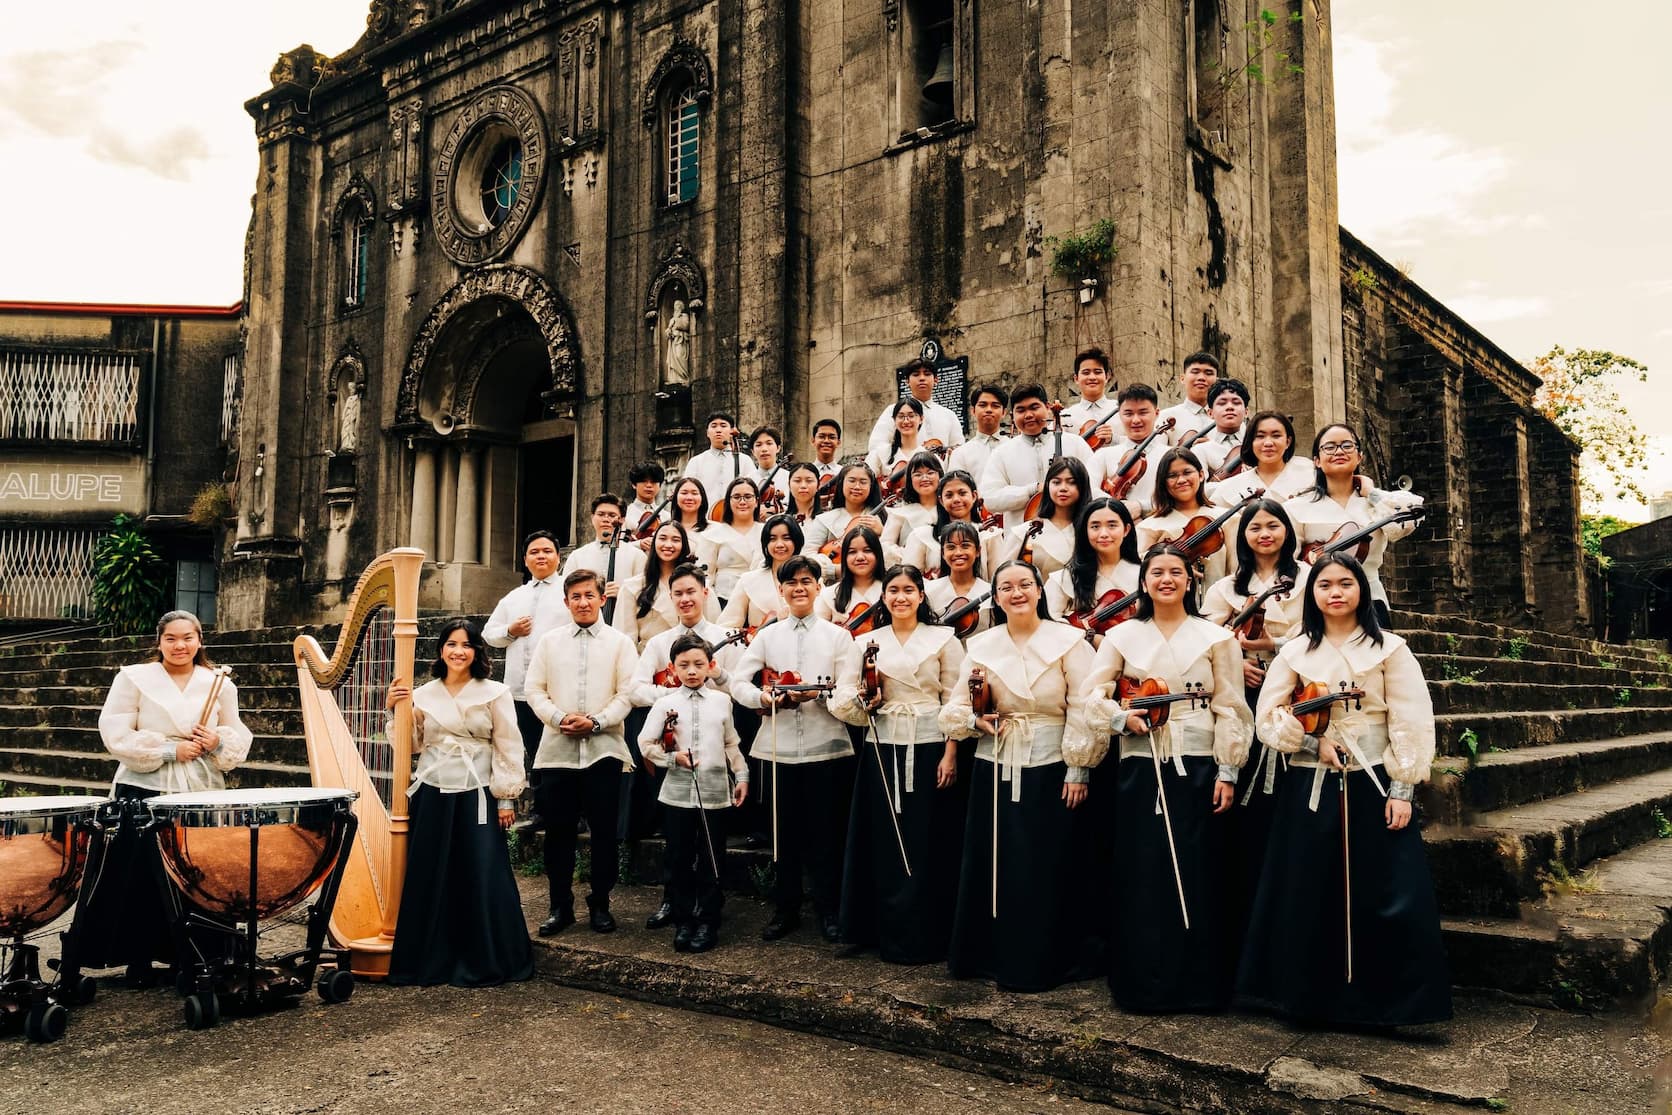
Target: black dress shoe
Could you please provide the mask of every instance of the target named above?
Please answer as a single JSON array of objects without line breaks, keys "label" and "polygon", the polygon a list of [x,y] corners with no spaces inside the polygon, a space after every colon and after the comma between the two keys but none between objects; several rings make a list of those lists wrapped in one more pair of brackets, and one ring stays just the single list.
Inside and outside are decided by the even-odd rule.
[{"label": "black dress shoe", "polygon": [[761,932],[761,939],[765,941],[776,941],[786,936],[800,926],[800,915],[777,913],[767,924]]},{"label": "black dress shoe", "polygon": [[591,909],[589,919],[591,927],[596,933],[611,933],[618,927],[616,921],[607,906],[600,906]]},{"label": "black dress shoe", "polygon": [[770,838],[764,834],[756,833],[749,833],[744,836],[743,845],[746,849],[754,850],[764,848],[770,846]]},{"label": "black dress shoe", "polygon": [[673,945],[675,952],[687,952],[691,949],[694,927],[689,924],[682,924],[677,928],[674,938]]},{"label": "black dress shoe", "polygon": [[688,951],[695,953],[705,952],[715,947],[717,943],[717,933],[714,927],[705,923],[696,927],[689,940]]},{"label": "black dress shoe", "polygon": [[575,917],[572,910],[554,910],[550,915],[537,929],[537,935],[543,938],[553,936],[575,923]]},{"label": "black dress shoe", "polygon": [[826,916],[821,919],[820,929],[821,934],[826,941],[832,943],[838,943],[841,938],[839,918],[832,916]]},{"label": "black dress shoe", "polygon": [[673,921],[673,909],[670,903],[664,902],[646,919],[645,929],[660,929]]}]

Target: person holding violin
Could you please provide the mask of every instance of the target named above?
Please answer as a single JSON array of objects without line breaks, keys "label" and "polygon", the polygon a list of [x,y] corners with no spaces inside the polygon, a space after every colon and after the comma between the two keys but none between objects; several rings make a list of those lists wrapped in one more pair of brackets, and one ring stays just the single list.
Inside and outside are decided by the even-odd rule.
[{"label": "person holding violin", "polygon": [[1061,426],[1060,411],[1053,411],[1043,384],[1031,383],[1018,386],[1011,393],[1012,420],[1017,434],[993,451],[980,477],[979,488],[989,511],[1006,515],[1023,512],[1033,497],[1042,491],[1048,469],[1056,459],[1067,456],[1080,461],[1094,484],[1102,481],[1102,468],[1095,462],[1093,453],[1078,434]]},{"label": "person holding violin", "polygon": [[1043,581],[1037,567],[1012,559],[999,566],[992,583],[1001,615],[993,628],[967,639],[958,679],[940,713],[939,726],[951,739],[978,737],[964,836],[958,895],[948,956],[951,975],[987,977],[1006,990],[1041,991],[1084,976],[1095,962],[1084,956],[1086,886],[1077,809],[1085,800],[1093,745],[1083,713],[1094,654],[1079,630],[1051,620],[1044,610]]},{"label": "person holding violin", "polygon": [[714,592],[723,608],[729,599],[742,575],[761,561],[760,543],[762,524],[756,520],[759,507],[755,481],[740,477],[728,486],[717,518],[704,533],[711,553],[709,568],[713,577]]},{"label": "person holding violin", "polygon": [[1007,530],[1004,542],[996,547],[1005,560],[1019,557],[1036,565],[1044,577],[1067,567],[1073,556],[1075,541],[1075,525],[1081,512],[1096,493],[1084,464],[1075,457],[1063,457],[1052,463],[1045,476],[1045,503],[1039,519],[1018,523]]},{"label": "person holding violin", "polygon": [[796,555],[780,565],[777,574],[785,612],[783,619],[760,630],[731,672],[733,698],[740,707],[762,711],[762,725],[753,750],[754,758],[767,764],[761,789],[770,796],[775,861],[774,914],[761,934],[766,941],[781,939],[800,925],[805,870],[823,937],[832,943],[839,939],[841,852],[854,775],[854,751],[846,726],[829,712],[825,698],[853,642],[848,631],[813,614],[819,587],[818,565],[806,555]]},{"label": "person holding violin", "polygon": [[1204,492],[1204,470],[1193,450],[1175,448],[1165,452],[1156,464],[1152,513],[1137,522],[1137,547],[1142,554],[1164,541],[1180,543],[1190,540],[1198,590],[1222,578],[1228,571],[1227,539],[1223,526],[1212,525],[1220,511],[1208,506]]},{"label": "person holding violin", "polygon": [[1267,410],[1256,413],[1247,422],[1248,434],[1240,446],[1236,456],[1221,464],[1216,476],[1226,474],[1229,468],[1239,466],[1241,470],[1206,485],[1210,502],[1223,507],[1233,506],[1258,488],[1277,500],[1285,500],[1309,491],[1314,484],[1314,468],[1310,460],[1295,458],[1295,437],[1292,420],[1277,411]]},{"label": "person holding violin", "polygon": [[1247,757],[1253,720],[1243,700],[1240,658],[1231,632],[1198,616],[1192,561],[1181,550],[1164,544],[1145,553],[1140,569],[1141,594],[1135,618],[1110,630],[1096,654],[1086,714],[1093,731],[1112,727],[1117,753],[1113,857],[1105,914],[1111,918],[1109,983],[1116,1005],[1128,1011],[1217,1011],[1229,1004],[1234,982],[1237,942],[1229,884],[1234,832],[1230,815],[1239,769]]},{"label": "person holding violin", "polygon": [[[947,525],[954,522],[967,522],[977,528],[981,542],[982,569],[995,565],[1003,548],[1004,530],[997,526],[989,526],[978,517],[977,509],[981,502],[971,474],[953,469],[940,479],[935,495],[936,510],[933,521],[917,526],[906,539],[901,556],[901,563],[917,566],[930,579],[940,575],[940,545],[938,540]],[[887,535],[883,540],[887,549]]]},{"label": "person holding violin", "polygon": [[914,454],[907,463],[905,480],[906,490],[898,504],[891,508],[884,530],[880,535],[885,552],[893,563],[900,561],[909,538],[914,531],[933,522],[939,510],[938,497],[939,486],[943,478],[944,465],[934,453],[920,451]]},{"label": "person holding violin", "polygon": [[969,404],[974,430],[963,444],[953,449],[947,460],[948,471],[963,470],[975,479],[981,477],[992,454],[1009,440],[1000,433],[1009,403],[1009,395],[1002,386],[990,383],[978,385],[970,391]]},{"label": "person holding violin", "polygon": [[[1068,564],[1046,578],[1046,607],[1054,618],[1066,621],[1071,612],[1090,616],[1100,606],[1137,592],[1139,554],[1131,513],[1123,502],[1100,496],[1089,501],[1076,521],[1072,553]],[[1101,635],[1093,635],[1094,648],[1101,640]]]},{"label": "person holding violin", "polygon": [[951,628],[933,625],[921,572],[911,565],[894,565],[884,574],[885,619],[870,635],[855,640],[841,668],[829,707],[841,720],[872,733],[859,756],[844,861],[840,938],[849,944],[877,948],[883,960],[903,964],[937,963],[945,959],[957,889],[957,852],[967,803],[958,783],[958,748],[938,727],[938,714],[957,681],[964,653]]},{"label": "person holding violin", "polygon": [[839,458],[843,434],[841,424],[834,419],[827,417],[816,421],[812,427],[811,438],[813,449],[812,463],[818,470],[821,480],[835,476],[841,469]]},{"label": "person holding violin", "polygon": [[[685,565],[701,564],[692,551],[685,528],[677,520],[660,524],[653,536],[650,555],[644,570],[623,582],[619,607],[614,610],[612,625],[633,640],[636,656],[655,635],[679,625],[679,616],[672,600],[670,580],[675,571]],[[708,619],[718,619],[718,609],[710,596],[707,608]]]},{"label": "person holding violin", "polygon": [[1208,408],[1208,392],[1222,374],[1220,360],[1211,353],[1200,351],[1186,356],[1181,365],[1179,384],[1185,396],[1183,401],[1159,412],[1158,421],[1163,422],[1170,418],[1175,422],[1168,435],[1170,444],[1176,446],[1192,434],[1213,427],[1213,418]]},{"label": "person holding violin", "polygon": [[816,601],[815,613],[821,619],[849,626],[850,633],[858,633],[853,624],[869,613],[870,621],[863,624],[863,630],[868,630],[880,616],[881,609],[870,610],[881,598],[880,574],[886,565],[880,539],[865,527],[857,526],[850,529],[841,539],[840,574],[836,582],[823,588]]},{"label": "person holding violin", "polygon": [[802,551],[804,536],[800,525],[792,514],[773,515],[761,525],[761,557],[757,566],[741,576],[719,618],[719,625],[729,630],[756,628],[781,613],[782,599],[778,591],[776,572],[783,562]]},{"label": "person holding violin", "polygon": [[1107,493],[1126,500],[1135,518],[1147,513],[1153,505],[1153,486],[1159,460],[1169,447],[1166,437],[1167,430],[1158,425],[1158,396],[1153,387],[1143,383],[1133,383],[1122,389],[1117,398],[1117,415],[1123,432],[1115,440],[1097,451],[1095,460],[1102,478],[1100,486]]},{"label": "person holding violin", "polygon": [[681,633],[670,645],[671,667],[680,687],[665,691],[651,708],[638,737],[639,747],[654,765],[667,768],[658,797],[663,809],[663,828],[667,835],[667,899],[651,919],[678,924],[672,945],[677,952],[706,952],[717,944],[723,902],[719,865],[725,848],[709,822],[709,814],[741,805],[748,799],[749,773],[738,746],[739,736],[732,722],[732,703],[710,686],[713,670],[709,645],[693,632]]},{"label": "person holding violin", "polygon": [[1363,461],[1360,439],[1353,428],[1345,423],[1333,423],[1318,431],[1311,448],[1315,472],[1313,489],[1285,503],[1304,555],[1309,544],[1341,541],[1372,526],[1377,528],[1354,555],[1362,566],[1370,588],[1371,599],[1383,628],[1390,623],[1387,595],[1378,574],[1388,546],[1415,531],[1423,498],[1407,491],[1383,491],[1359,471]]},{"label": "person holding violin", "polygon": [[[672,493],[668,520],[679,523],[685,531],[692,551],[703,565],[712,567],[714,542],[718,535],[710,536],[707,532],[714,518],[708,493],[699,480],[688,476],[676,480]],[[650,547],[648,538],[640,542],[648,554]],[[722,485],[716,492],[725,491]]]},{"label": "person holding violin", "polygon": [[1314,563],[1303,592],[1301,633],[1280,650],[1266,675],[1258,703],[1259,733],[1271,748],[1289,755],[1290,771],[1278,790],[1268,848],[1247,931],[1237,985],[1239,1001],[1311,1024],[1374,1027],[1417,1025],[1452,1017],[1447,957],[1422,837],[1412,822],[1413,787],[1428,777],[1435,749],[1435,724],[1429,691],[1418,662],[1403,639],[1382,628],[1372,604],[1369,575],[1350,555],[1332,554]]},{"label": "person holding violin", "polygon": [[804,527],[805,540],[803,552],[814,558],[828,580],[835,576],[841,539],[854,527],[864,527],[880,537],[887,514],[882,507],[882,493],[875,475],[865,464],[851,464],[843,467],[837,475],[835,486],[840,501],[832,509],[821,514]]},{"label": "person holding violin", "polygon": [[1112,378],[1108,357],[1100,347],[1091,346],[1075,354],[1073,378],[1080,397],[1077,402],[1063,409],[1062,418],[1066,428],[1075,431],[1094,450],[1113,442],[1117,435],[1117,408],[1114,400],[1108,393]]},{"label": "person holding violin", "polygon": [[893,408],[894,430],[890,441],[880,446],[874,446],[867,455],[865,462],[877,476],[883,479],[888,493],[898,489],[906,482],[903,473],[896,482],[893,475],[899,465],[906,463],[915,454],[924,449],[928,440],[922,433],[924,422],[924,406],[914,398],[908,397],[898,401]]},{"label": "person holding violin", "polygon": [[942,527],[937,547],[939,555],[938,576],[926,583],[925,596],[937,621],[951,624],[956,635],[962,639],[989,626],[989,608],[983,607],[983,602],[991,604],[990,583],[978,576],[982,567],[984,543],[988,541],[970,521],[954,519]]},{"label": "person holding violin", "polygon": [[624,511],[624,523],[635,531],[645,515],[654,512],[660,513],[658,504],[660,488],[666,477],[666,471],[659,462],[646,460],[633,465],[628,474],[629,487],[633,490],[633,498]]},{"label": "person holding violin", "polygon": [[695,479],[700,482],[702,490],[710,499],[725,490],[726,485],[739,476],[753,472],[753,466],[745,454],[738,452],[738,432],[735,420],[730,414],[722,411],[716,411],[707,415],[705,431],[709,448],[689,458],[682,473],[683,477]]},{"label": "person holding violin", "polygon": [[[963,427],[957,414],[933,400],[939,372],[935,366],[915,357],[904,368],[908,396],[921,405],[924,420],[921,436],[924,440],[935,440],[950,448],[964,443]],[[886,449],[893,430],[896,407],[891,405],[878,418],[867,440],[867,455],[872,455],[880,448]]]},{"label": "person holding violin", "polygon": [[1202,463],[1205,474],[1210,477],[1223,466],[1227,458],[1238,454],[1245,434],[1244,426],[1250,397],[1247,387],[1239,380],[1232,378],[1220,378],[1208,389],[1207,406],[1214,425],[1189,446]]},{"label": "person holding violin", "polygon": [[[787,495],[783,505],[783,511],[795,517],[798,523],[810,522],[820,511],[818,492],[822,476],[815,462],[801,461],[790,465],[786,474]],[[774,514],[778,512],[772,511],[765,514]]]},{"label": "person holding violin", "polygon": [[764,500],[769,487],[774,490],[774,494],[780,501],[785,497],[788,463],[781,460],[783,437],[778,428],[768,425],[763,425],[755,430],[748,438],[749,453],[753,461],[753,468],[744,471],[755,483]]}]

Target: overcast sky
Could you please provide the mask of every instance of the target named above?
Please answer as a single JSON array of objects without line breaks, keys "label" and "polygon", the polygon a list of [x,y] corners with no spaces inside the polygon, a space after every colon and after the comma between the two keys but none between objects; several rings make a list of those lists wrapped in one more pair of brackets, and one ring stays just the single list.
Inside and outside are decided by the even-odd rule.
[{"label": "overcast sky", "polygon": [[[1555,345],[1612,349],[1649,364],[1653,382],[1623,391],[1634,417],[1664,450],[1646,481],[1654,491],[1672,488],[1672,159],[1665,140],[1672,90],[1662,52],[1672,37],[1672,2],[1633,0],[1577,5],[1541,0],[1336,0],[1333,4],[1342,223],[1515,356],[1528,360]],[[239,294],[242,243],[255,171],[254,138],[242,101],[263,91],[278,52],[305,40],[329,55],[350,46],[364,27],[365,0],[292,0],[274,5],[202,0],[80,0],[76,3],[13,5],[0,48],[0,210],[12,215],[0,264],[0,299],[231,303]]]}]

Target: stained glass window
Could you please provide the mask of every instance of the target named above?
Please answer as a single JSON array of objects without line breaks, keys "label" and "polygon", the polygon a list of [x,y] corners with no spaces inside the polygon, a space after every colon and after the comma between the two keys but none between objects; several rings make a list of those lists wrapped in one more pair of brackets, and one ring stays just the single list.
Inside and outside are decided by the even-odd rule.
[{"label": "stained glass window", "polygon": [[511,139],[502,143],[494,152],[484,170],[482,184],[483,213],[489,227],[497,227],[508,218],[518,198],[522,186],[523,152],[519,141]]},{"label": "stained glass window", "polygon": [[695,88],[688,88],[672,100],[668,116],[667,187],[667,204],[674,205],[689,201],[697,196],[699,183],[699,109]]}]

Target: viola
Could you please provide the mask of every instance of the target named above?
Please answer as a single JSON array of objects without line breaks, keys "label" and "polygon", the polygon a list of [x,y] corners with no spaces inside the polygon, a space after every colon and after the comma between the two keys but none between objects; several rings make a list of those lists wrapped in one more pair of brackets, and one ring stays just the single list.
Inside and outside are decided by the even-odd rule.
[{"label": "viola", "polygon": [[867,634],[873,631],[879,618],[884,612],[883,602],[880,596],[876,602],[869,604],[862,602],[856,603],[852,608],[847,619],[843,625],[848,632],[853,635]]},{"label": "viola", "polygon": [[980,606],[990,599],[990,593],[984,593],[972,599],[966,596],[955,597],[944,612],[936,618],[935,623],[951,627],[958,638],[963,639],[973,632],[980,621]]},{"label": "viola", "polygon": [[1329,538],[1321,542],[1306,543],[1301,549],[1300,560],[1309,563],[1315,563],[1319,555],[1350,551],[1356,560],[1362,562],[1368,554],[1374,533],[1383,527],[1394,523],[1423,520],[1426,511],[1421,508],[1411,508],[1375,521],[1363,528],[1358,528],[1358,524],[1350,522],[1341,524]]},{"label": "viola", "polygon": [[1137,603],[1142,593],[1138,591],[1123,595],[1116,589],[1110,589],[1100,596],[1090,609],[1082,611],[1071,611],[1063,618],[1071,625],[1086,631],[1088,636],[1105,634],[1116,625],[1132,617],[1136,612]]},{"label": "viola", "polygon": [[1331,691],[1326,683],[1300,684],[1292,693],[1290,709],[1306,734],[1317,736],[1329,728],[1333,706],[1337,703],[1350,704],[1362,708],[1363,688],[1351,687],[1347,681],[1342,681],[1338,690]]},{"label": "viola", "polygon": [[1016,559],[1028,564],[1033,565],[1033,542],[1044,529],[1045,523],[1044,519],[1035,519],[1027,526],[1017,552]]},{"label": "viola", "polygon": [[1264,495],[1264,489],[1257,487],[1236,504],[1217,517],[1211,519],[1206,515],[1196,515],[1191,518],[1177,537],[1162,539],[1162,544],[1170,545],[1184,552],[1190,562],[1199,561],[1220,551],[1225,545],[1224,535],[1219,529],[1225,522],[1238,513],[1248,504]]},{"label": "viola", "polygon": [[1079,435],[1087,444],[1091,450],[1095,451],[1112,443],[1112,434],[1105,434],[1100,431],[1108,426],[1108,420],[1091,419],[1084,423],[1079,431]]},{"label": "viola", "polygon": [[861,693],[867,707],[882,696],[882,686],[880,672],[877,662],[879,651],[878,645],[873,640],[863,652],[861,667]]},{"label": "viola", "polygon": [[992,689],[987,680],[985,670],[978,666],[971,669],[968,685],[972,711],[977,719],[996,713],[996,703]]},{"label": "viola", "polygon": [[1183,693],[1171,693],[1164,680],[1154,677],[1138,680],[1123,676],[1117,680],[1117,696],[1123,708],[1130,712],[1138,712],[1144,715],[1152,730],[1160,727],[1169,720],[1172,704],[1186,701],[1191,706],[1207,707],[1210,699],[1203,682],[1186,683]]},{"label": "viola", "polygon": [[673,753],[678,747],[676,736],[674,730],[678,720],[678,713],[670,709],[666,714],[665,720],[660,735],[659,742],[664,752]]},{"label": "viola", "polygon": [[637,541],[651,537],[659,523],[663,510],[667,508],[673,498],[671,494],[655,507],[641,516],[637,523],[633,528],[622,533],[622,541]]},{"label": "viola", "polygon": [[1210,432],[1215,427],[1209,426],[1195,429],[1181,439],[1176,448],[1183,449],[1189,449],[1199,440]]},{"label": "viola", "polygon": [[1254,597],[1243,609],[1231,617],[1225,625],[1246,640],[1257,641],[1266,637],[1264,603],[1270,598],[1287,594],[1294,589],[1294,580],[1281,576],[1275,584]]},{"label": "viola", "polygon": [[[1062,457],[1062,431],[1061,414],[1063,407],[1060,401],[1053,401],[1047,405],[1050,411],[1054,438],[1054,453],[1050,461],[1054,462]],[[1023,512],[1024,519],[1032,519],[1039,518],[1047,497],[1048,483],[1042,478],[1039,491],[1031,497]]]},{"label": "viola", "polygon": [[1149,446],[1159,437],[1171,430],[1175,424],[1174,418],[1168,418],[1159,423],[1145,439],[1126,454],[1115,471],[1103,479],[1102,488],[1111,498],[1125,499],[1147,470],[1148,463],[1144,455]]}]

